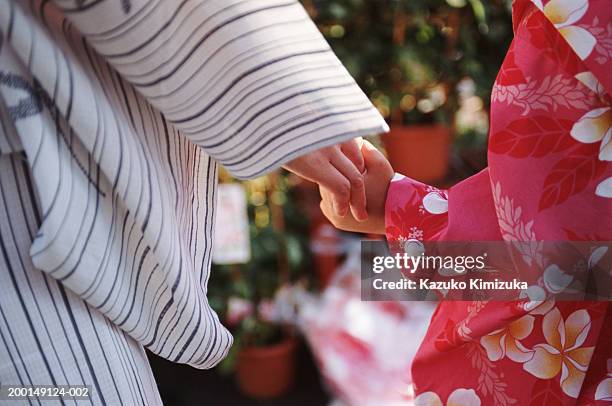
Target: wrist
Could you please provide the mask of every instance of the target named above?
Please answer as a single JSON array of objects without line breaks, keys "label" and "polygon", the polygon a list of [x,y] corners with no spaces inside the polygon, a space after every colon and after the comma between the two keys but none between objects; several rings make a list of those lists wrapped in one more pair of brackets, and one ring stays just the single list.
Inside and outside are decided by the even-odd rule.
[{"label": "wrist", "polygon": [[381,183],[378,189],[377,204],[373,211],[372,216],[371,230],[368,231],[373,234],[386,235],[385,211],[387,198],[391,183],[395,175],[395,174],[391,172],[385,178]]}]

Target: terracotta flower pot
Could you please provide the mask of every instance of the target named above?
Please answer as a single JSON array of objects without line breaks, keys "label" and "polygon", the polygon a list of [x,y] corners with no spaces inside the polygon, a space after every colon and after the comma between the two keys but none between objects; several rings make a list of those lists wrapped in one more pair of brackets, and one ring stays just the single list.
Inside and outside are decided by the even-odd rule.
[{"label": "terracotta flower pot", "polygon": [[395,171],[407,176],[425,183],[440,181],[446,176],[449,165],[451,134],[449,127],[437,124],[430,125],[398,126],[392,126],[390,133],[382,137],[390,161]]},{"label": "terracotta flower pot", "polygon": [[265,347],[247,347],[238,352],[237,367],[237,378],[240,389],[247,396],[258,399],[268,399],[280,396],[288,392],[294,384],[296,364],[296,354],[297,342],[295,338],[287,338],[277,344]]}]

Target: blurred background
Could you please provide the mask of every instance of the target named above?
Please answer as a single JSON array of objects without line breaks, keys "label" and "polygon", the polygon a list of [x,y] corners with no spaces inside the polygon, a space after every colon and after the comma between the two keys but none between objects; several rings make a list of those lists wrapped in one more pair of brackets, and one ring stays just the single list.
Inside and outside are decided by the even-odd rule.
[{"label": "blurred background", "polygon": [[[426,329],[433,308],[430,303],[360,302],[359,240],[370,236],[339,232],[327,223],[320,212],[317,187],[281,171],[252,181],[240,182],[220,173],[220,205],[212,276],[208,285],[208,299],[236,340],[228,358],[212,371],[200,371],[150,356],[162,397],[167,405],[398,405],[411,405],[410,362]],[[303,4],[340,59],[391,126],[391,132],[383,137],[371,137],[371,141],[386,153],[396,171],[435,186],[448,187],[486,167],[489,96],[495,78],[513,35],[509,0],[302,0]]]}]

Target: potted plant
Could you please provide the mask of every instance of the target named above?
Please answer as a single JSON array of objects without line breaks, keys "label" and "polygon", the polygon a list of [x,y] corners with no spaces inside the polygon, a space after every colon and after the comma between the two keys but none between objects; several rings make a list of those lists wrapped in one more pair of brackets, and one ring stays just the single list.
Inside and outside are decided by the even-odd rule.
[{"label": "potted plant", "polygon": [[227,357],[219,367],[223,373],[234,373],[240,390],[249,397],[263,399],[278,397],[290,390],[295,380],[297,340],[293,330],[287,323],[286,310],[275,298],[278,292],[292,281],[301,277],[309,264],[307,237],[308,225],[290,193],[290,187],[287,175],[276,173],[244,183],[247,194],[252,258],[247,264],[215,266],[209,286],[209,301],[234,335],[234,343]]},{"label": "potted plant", "polygon": [[[465,133],[470,140],[477,140],[482,147],[486,144],[486,124],[478,129],[484,136],[473,137],[474,129],[456,125],[456,112],[462,107],[458,84],[466,78],[473,80],[475,88],[474,97],[481,99],[480,110],[486,110],[483,99],[487,99],[498,67],[511,37],[510,8],[509,1],[501,0],[486,2],[479,0],[384,0],[378,1],[348,0],[316,1],[305,1],[309,11],[315,18],[333,48],[350,72],[390,124],[391,130],[383,139],[388,156],[395,170],[418,180],[435,183],[445,178],[449,165],[452,136],[458,130],[460,139]],[[460,140],[456,146],[474,145]]]},{"label": "potted plant", "polygon": [[296,355],[297,341],[295,337],[280,325],[272,321],[268,321],[260,314],[261,310],[242,319],[234,329],[235,339],[232,356],[229,361],[235,363],[237,383],[241,391],[249,397],[260,399],[274,398],[283,395],[293,387],[296,369]]}]

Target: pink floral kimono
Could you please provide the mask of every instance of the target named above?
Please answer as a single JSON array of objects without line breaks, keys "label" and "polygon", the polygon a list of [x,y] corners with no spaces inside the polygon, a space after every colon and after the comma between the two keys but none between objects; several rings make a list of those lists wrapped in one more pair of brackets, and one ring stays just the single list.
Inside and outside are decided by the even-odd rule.
[{"label": "pink floral kimono", "polygon": [[[387,239],[398,249],[406,239],[439,240],[612,241],[612,115],[610,94],[612,90],[612,2],[608,0],[515,0],[513,4],[514,38],[492,91],[488,168],[448,190],[439,190],[399,175],[391,182],[386,205]],[[590,405],[609,404],[612,400],[612,312],[607,302],[565,302],[549,300],[534,308],[527,308],[523,302],[441,302],[412,366],[417,405]]]}]

